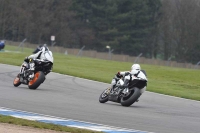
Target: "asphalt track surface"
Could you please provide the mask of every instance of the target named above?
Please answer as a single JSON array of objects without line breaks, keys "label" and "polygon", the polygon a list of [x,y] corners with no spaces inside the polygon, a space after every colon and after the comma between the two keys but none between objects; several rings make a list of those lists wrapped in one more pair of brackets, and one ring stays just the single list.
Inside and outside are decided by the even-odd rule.
[{"label": "asphalt track surface", "polygon": [[32,90],[28,89],[28,86],[22,85],[18,87],[13,87],[13,80],[19,71],[19,67],[15,66],[0,64],[0,107],[3,107],[31,112],[53,116],[58,117],[83,121],[101,124],[118,127],[138,130],[159,133],[200,133],[200,102],[196,101],[190,100],[167,96],[146,91],[140,98],[140,101],[129,107],[122,107],[119,103],[109,102],[102,104],[98,102],[99,96],[102,92],[109,84],[74,77],[55,73],[50,73],[44,83],[36,90]]}]

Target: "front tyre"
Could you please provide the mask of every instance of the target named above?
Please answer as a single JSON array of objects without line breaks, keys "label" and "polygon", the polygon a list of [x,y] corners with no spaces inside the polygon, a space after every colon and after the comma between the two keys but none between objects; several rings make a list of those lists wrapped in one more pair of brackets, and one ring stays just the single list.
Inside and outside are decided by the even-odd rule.
[{"label": "front tyre", "polygon": [[13,83],[14,86],[17,87],[21,84],[20,80],[19,75],[17,75],[14,80]]},{"label": "front tyre", "polygon": [[43,83],[45,79],[45,76],[43,72],[41,71],[37,71],[39,72],[36,72],[33,79],[29,81],[28,85],[29,89],[37,89],[41,83]]},{"label": "front tyre", "polygon": [[105,89],[101,95],[100,94],[99,101],[100,103],[104,103],[108,101],[108,93],[109,89],[107,87],[106,91]]},{"label": "front tyre", "polygon": [[135,87],[134,86],[133,90],[130,91],[129,94],[128,94],[125,96],[121,98],[121,104],[122,106],[126,106],[127,107],[131,105],[135,102],[136,102],[139,97],[141,96],[141,92],[139,88]]}]

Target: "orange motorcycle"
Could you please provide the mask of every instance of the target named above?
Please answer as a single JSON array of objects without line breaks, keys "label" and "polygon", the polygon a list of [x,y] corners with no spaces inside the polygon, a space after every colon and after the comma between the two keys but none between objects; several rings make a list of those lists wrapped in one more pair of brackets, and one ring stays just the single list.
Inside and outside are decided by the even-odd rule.
[{"label": "orange motorcycle", "polygon": [[[13,82],[13,84],[16,88],[17,87],[22,84],[28,85],[29,89],[36,89],[44,82],[46,78],[45,78],[48,73],[52,70],[53,64],[53,60],[47,60],[43,61],[35,60],[32,59],[32,60],[27,63],[28,62],[24,62],[21,67],[21,71],[15,78]],[[33,68],[35,69],[32,69]]]}]

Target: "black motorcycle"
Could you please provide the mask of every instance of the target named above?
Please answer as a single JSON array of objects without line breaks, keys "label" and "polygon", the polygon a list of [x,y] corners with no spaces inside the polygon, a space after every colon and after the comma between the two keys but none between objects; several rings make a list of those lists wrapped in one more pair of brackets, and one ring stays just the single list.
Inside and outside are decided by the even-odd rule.
[{"label": "black motorcycle", "polygon": [[116,84],[113,88],[114,89],[109,88],[105,89],[101,95],[100,94],[99,101],[100,103],[104,103],[108,101],[117,102],[117,103],[121,103],[122,106],[130,106],[137,101],[138,101],[139,98],[146,89],[147,83],[146,73],[141,71],[140,72],[136,78],[134,75],[129,74],[123,78],[119,79],[118,80]]}]

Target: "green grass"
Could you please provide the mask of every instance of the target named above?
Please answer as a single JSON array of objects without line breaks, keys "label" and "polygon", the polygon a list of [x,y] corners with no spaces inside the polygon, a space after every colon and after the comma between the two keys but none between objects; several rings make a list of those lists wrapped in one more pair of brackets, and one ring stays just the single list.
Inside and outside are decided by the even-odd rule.
[{"label": "green grass", "polygon": [[45,123],[33,121],[17,118],[12,117],[10,116],[6,116],[0,115],[0,122],[3,123],[15,124],[16,125],[25,126],[37,128],[42,129],[47,129],[52,130],[65,132],[76,133],[102,133],[100,132],[88,130],[69,127],[63,126],[52,124]]},{"label": "green grass", "polygon": [[[190,69],[176,68],[160,66],[141,64],[142,69],[146,70],[148,77],[148,82],[147,91],[155,92],[178,97],[196,100],[200,101],[200,84],[199,80],[200,78],[200,70]],[[54,53],[54,64],[53,71],[58,73],[70,75],[74,76],[103,82],[110,83],[115,73],[119,71],[130,70],[132,63],[128,62],[121,62],[106,60],[82,57],[78,57],[70,55],[66,55],[59,53]],[[25,47],[22,53],[16,53],[0,52],[0,63],[15,65],[20,66],[24,58],[32,53],[33,49],[27,49]],[[6,45],[5,50],[15,50],[16,47]]]}]

